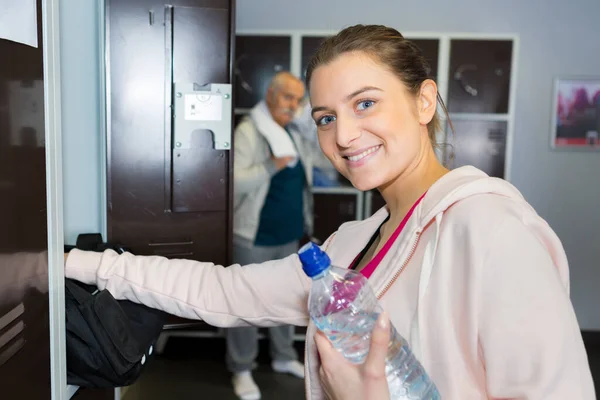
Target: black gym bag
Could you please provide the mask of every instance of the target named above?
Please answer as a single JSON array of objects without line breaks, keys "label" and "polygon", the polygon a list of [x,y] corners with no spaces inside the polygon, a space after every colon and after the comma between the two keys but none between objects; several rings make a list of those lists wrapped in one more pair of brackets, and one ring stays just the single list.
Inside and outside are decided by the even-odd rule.
[{"label": "black gym bag", "polygon": [[[137,380],[150,357],[156,341],[167,319],[167,313],[125,300],[117,300],[106,290],[99,291],[97,287],[83,284],[74,280],[66,279],[65,285],[67,363],[67,384],[83,387],[99,388],[128,386]],[[103,243],[100,234],[86,234],[78,236],[76,248],[84,250],[101,251],[112,249],[120,253],[126,250],[120,246]]]}]

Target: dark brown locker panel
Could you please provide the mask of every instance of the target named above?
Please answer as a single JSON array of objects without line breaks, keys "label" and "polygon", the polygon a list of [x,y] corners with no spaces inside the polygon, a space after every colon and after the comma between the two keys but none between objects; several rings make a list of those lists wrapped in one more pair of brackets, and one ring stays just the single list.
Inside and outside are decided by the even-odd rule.
[{"label": "dark brown locker panel", "polygon": [[358,201],[357,194],[335,193],[313,193],[314,203],[314,231],[313,236],[323,242],[333,233],[337,230],[342,223],[358,219],[356,214]]},{"label": "dark brown locker panel", "polygon": [[291,36],[261,36],[239,35],[236,37],[235,54],[235,84],[234,95],[236,108],[251,108],[264,98],[269,83],[274,74],[283,70],[290,70],[291,60]]},{"label": "dark brown locker panel", "polygon": [[430,69],[430,77],[437,81],[438,77],[438,71],[439,49],[439,39],[409,39],[413,42],[420,48],[425,58],[429,65]]},{"label": "dark brown locker panel", "polygon": [[497,113],[504,114],[508,112],[510,79],[513,43],[509,40],[452,40],[450,49],[449,96],[448,106],[450,112],[459,113]]},{"label": "dark brown locker panel", "polygon": [[0,399],[50,399],[51,395],[47,239],[46,185],[43,65],[41,0],[37,1],[38,48],[6,40],[0,39],[0,146]]},{"label": "dark brown locker panel", "polygon": [[451,145],[447,162],[450,167],[453,168],[469,165],[474,166],[482,170],[491,176],[504,178],[506,148],[507,122],[503,121],[461,121],[453,121],[455,135],[449,135],[449,142]]},{"label": "dark brown locker panel", "polygon": [[[212,132],[200,130],[191,132],[186,143],[179,147],[176,140],[175,111],[177,85],[190,84],[196,85],[231,84],[232,68],[234,0],[177,0],[167,6],[164,2],[141,0],[108,0],[107,5],[107,39],[109,117],[107,189],[108,199],[108,239],[123,244],[138,254],[150,254],[207,261],[228,265],[231,239],[231,228],[232,158],[229,150],[215,150],[215,141]],[[233,119],[232,115],[222,115],[222,120]]]},{"label": "dark brown locker panel", "polygon": [[301,47],[302,45],[301,71],[301,75],[302,79],[306,80],[306,70],[311,59],[314,54],[317,50],[320,45],[326,38],[322,36],[303,36]]},{"label": "dark brown locker panel", "polygon": [[230,56],[229,52],[231,36],[230,10],[227,1],[212,1],[212,3],[220,3],[220,8],[209,8],[210,1],[198,1],[173,2],[176,3],[187,3],[195,7],[186,7],[175,5],[171,11],[172,18],[173,64],[173,82],[195,82],[199,84],[210,83],[230,83]]},{"label": "dark brown locker panel", "polygon": [[[223,49],[229,49],[231,40],[229,18],[229,9],[213,9],[193,7],[175,7],[171,9],[172,23],[173,83],[195,83],[202,85],[209,83],[230,83],[229,53]],[[173,157],[172,212],[196,212],[217,211],[226,212],[228,207],[228,150],[214,150],[213,133],[207,130],[194,130],[185,149],[175,144]],[[204,37],[207,31],[212,33],[210,40],[197,40]],[[190,52],[190,43],[194,43],[194,51]]]}]

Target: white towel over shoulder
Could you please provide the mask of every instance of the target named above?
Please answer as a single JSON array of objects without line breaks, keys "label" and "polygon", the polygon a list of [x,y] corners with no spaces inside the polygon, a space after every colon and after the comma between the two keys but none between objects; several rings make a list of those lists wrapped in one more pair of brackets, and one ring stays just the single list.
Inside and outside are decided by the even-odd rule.
[{"label": "white towel over shoulder", "polygon": [[250,111],[250,117],[256,125],[257,129],[266,139],[275,157],[293,156],[295,160],[287,165],[292,166],[297,162],[298,154],[295,144],[285,129],[275,122],[263,100]]}]

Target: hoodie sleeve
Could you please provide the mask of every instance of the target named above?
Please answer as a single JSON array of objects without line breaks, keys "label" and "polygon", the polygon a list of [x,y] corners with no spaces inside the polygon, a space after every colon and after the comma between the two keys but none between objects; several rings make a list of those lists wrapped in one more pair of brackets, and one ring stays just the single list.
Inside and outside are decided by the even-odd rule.
[{"label": "hoodie sleeve", "polygon": [[557,251],[562,254],[562,248],[547,248],[549,241],[534,228],[526,224],[517,216],[510,216],[501,223],[494,235],[482,267],[479,319],[479,342],[485,364],[488,396],[492,399],[532,399],[558,400],[568,399],[595,400],[594,388],[586,353],[576,318],[568,293],[568,283],[564,282],[552,254]]},{"label": "hoodie sleeve", "polygon": [[303,272],[296,254],[280,260],[245,266],[233,265],[227,268],[209,263],[178,259],[169,259],[157,256],[137,256],[127,253],[119,255],[110,249],[102,253],[73,250],[67,258],[65,273],[66,277],[97,285],[99,289],[107,289],[116,299],[125,299],[189,319],[201,319],[211,325],[220,327],[293,325],[304,326],[308,323],[307,307],[309,280]]}]

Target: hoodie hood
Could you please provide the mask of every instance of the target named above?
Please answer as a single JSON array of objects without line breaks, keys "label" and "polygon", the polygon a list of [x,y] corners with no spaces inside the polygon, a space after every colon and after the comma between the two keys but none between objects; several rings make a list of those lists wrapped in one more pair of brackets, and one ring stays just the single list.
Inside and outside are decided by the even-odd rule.
[{"label": "hoodie hood", "polygon": [[[567,262],[560,241],[548,226],[535,212],[516,188],[505,180],[490,177],[482,171],[472,166],[465,166],[450,171],[431,186],[407,223],[397,240],[394,251],[389,253],[386,257],[391,268],[378,268],[373,274],[370,280],[378,297],[382,297],[398,275],[417,245],[425,246],[423,258],[420,260],[421,270],[418,293],[419,303],[427,292],[431,276],[434,271],[442,224],[447,210],[460,201],[478,195],[494,195],[508,198],[527,211],[527,223],[548,249],[568,290],[568,273]],[[349,266],[358,252],[365,246],[389,213],[387,207],[383,207],[367,220],[346,223],[336,234],[335,241],[356,243],[356,248],[340,250],[336,245],[331,255],[340,265]],[[418,318],[413,327],[413,342],[416,354],[420,354],[419,335],[419,323]],[[428,232],[428,241],[419,240],[424,231]]]},{"label": "hoodie hood", "polygon": [[521,193],[512,185],[503,179],[489,177],[486,173],[472,166],[464,166],[451,171],[445,175],[432,185],[419,206],[415,211],[416,220],[421,228],[425,227],[428,224],[438,215],[444,212],[453,205],[462,200],[475,195],[484,194],[493,194],[513,199],[524,204],[527,204]]},{"label": "hoodie hood", "polygon": [[[469,197],[482,194],[493,194],[513,199],[522,204],[529,207],[520,192],[511,184],[501,179],[489,177],[486,173],[472,166],[465,166],[450,171],[431,186],[420,203],[415,209],[413,215],[408,222],[404,230],[421,232],[434,220],[441,225],[441,218],[446,210],[458,202]],[[336,234],[335,240],[338,240],[337,236],[342,236],[341,240],[358,240],[366,245],[374,232],[389,214],[387,207],[383,207],[366,220],[349,222],[343,225]],[[350,263],[355,255],[349,254],[335,254],[344,263]]]}]

